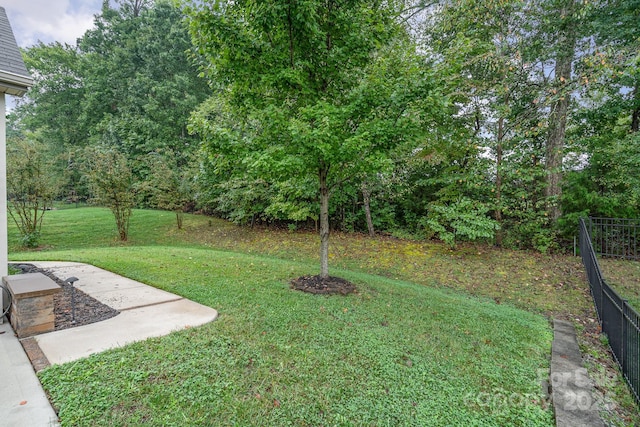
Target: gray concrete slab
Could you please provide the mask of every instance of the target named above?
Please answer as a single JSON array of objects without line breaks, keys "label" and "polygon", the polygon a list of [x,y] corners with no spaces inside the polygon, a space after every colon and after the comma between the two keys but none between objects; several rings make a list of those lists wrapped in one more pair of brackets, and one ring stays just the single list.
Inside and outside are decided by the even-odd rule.
[{"label": "gray concrete slab", "polygon": [[75,284],[76,288],[81,290],[106,305],[118,310],[122,310],[176,300],[180,298],[174,294],[161,290],[88,264],[74,263],[63,263],[58,265],[54,262],[32,262],[33,265],[50,270],[59,278],[64,279],[74,276],[79,279]]},{"label": "gray concrete slab", "polygon": [[152,337],[156,337],[166,335],[174,331],[204,324],[216,319],[218,313],[209,307],[204,306],[189,300],[182,299],[174,301],[127,310],[110,319],[96,323],[39,335],[34,337],[40,348],[51,364],[60,364],[86,357],[92,354]]},{"label": "gray concrete slab", "polygon": [[[90,265],[67,262],[27,262],[42,268],[50,269],[61,279],[76,275],[80,280],[77,287],[104,303],[120,310],[120,314],[113,318],[92,324],[38,335],[32,337],[51,364],[59,364],[76,360],[98,352],[149,338],[165,335],[177,330],[201,325],[217,319],[218,312],[214,309]],[[47,426],[59,426],[58,419],[45,394],[28,357],[9,323],[0,323],[0,425],[16,427]]]},{"label": "gray concrete slab", "polygon": [[59,426],[57,415],[51,406],[27,356],[13,330],[8,322],[3,322],[0,327],[0,425],[19,427],[44,426]]},{"label": "gray concrete slab", "polygon": [[569,322],[554,319],[554,339],[552,343],[551,376],[550,381],[552,389],[552,395],[557,427],[605,427],[599,415],[599,406],[594,393],[593,385],[586,370],[582,365],[582,357],[578,345],[574,326]]},{"label": "gray concrete slab", "polygon": [[118,275],[91,265],[71,262],[28,262],[38,267],[50,270],[59,278],[63,279],[74,276],[79,279],[76,283],[77,288],[107,305],[122,311],[116,317],[96,323],[34,336],[35,341],[51,364],[60,364],[76,360],[98,352],[154,337],[162,336],[178,330],[201,325],[215,320],[218,314],[216,310],[173,294]]}]

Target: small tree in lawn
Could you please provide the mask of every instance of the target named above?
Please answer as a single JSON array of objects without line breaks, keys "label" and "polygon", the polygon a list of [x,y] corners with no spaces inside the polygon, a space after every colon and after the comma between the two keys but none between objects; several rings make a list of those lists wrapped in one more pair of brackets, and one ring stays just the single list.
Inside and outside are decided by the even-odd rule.
[{"label": "small tree in lawn", "polygon": [[371,68],[385,60],[381,52],[393,42],[410,57],[411,45],[399,42],[405,33],[397,21],[402,2],[383,2],[319,0],[287,3],[273,0],[241,0],[209,4],[196,1],[189,2],[190,29],[196,52],[203,61],[203,69],[217,93],[193,116],[192,128],[204,137],[210,154],[227,156],[248,167],[256,174],[272,182],[282,182],[293,179],[304,180],[315,176],[320,204],[320,279],[328,279],[329,207],[331,191],[340,189],[340,184],[374,165],[374,160],[388,150],[394,139],[384,137],[392,132],[389,126],[397,125],[410,116],[395,104],[400,97],[377,99],[371,88],[380,85],[393,86],[394,79],[369,79]]},{"label": "small tree in lawn", "polygon": [[179,167],[177,163],[175,155],[162,155],[155,153],[147,157],[148,164],[152,173],[142,185],[151,195],[151,199],[154,206],[160,209],[172,211],[176,214],[177,228],[182,230],[184,213],[188,206],[194,199],[194,187],[193,182],[195,174],[193,170],[194,162],[186,162],[185,166]]},{"label": "small tree in lawn", "polygon": [[112,212],[115,218],[118,234],[121,241],[126,241],[128,237],[129,223],[134,204],[133,175],[124,155],[112,149],[104,150],[90,148],[87,152],[87,175],[96,203],[109,208]]},{"label": "small tree in lawn", "polygon": [[53,199],[58,193],[60,186],[58,176],[54,173],[53,161],[46,151],[43,144],[18,137],[9,139],[7,147],[7,188],[9,213],[21,233],[23,246],[28,247],[38,247],[40,233],[45,212],[52,206]]}]

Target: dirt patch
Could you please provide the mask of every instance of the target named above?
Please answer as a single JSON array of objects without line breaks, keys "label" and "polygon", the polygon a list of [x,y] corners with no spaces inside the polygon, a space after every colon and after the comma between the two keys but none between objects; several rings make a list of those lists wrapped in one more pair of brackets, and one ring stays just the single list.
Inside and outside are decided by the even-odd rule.
[{"label": "dirt patch", "polygon": [[314,294],[337,294],[346,295],[355,292],[356,288],[354,284],[344,279],[330,276],[327,279],[318,275],[314,276],[302,276],[291,281],[291,288],[297,290]]}]

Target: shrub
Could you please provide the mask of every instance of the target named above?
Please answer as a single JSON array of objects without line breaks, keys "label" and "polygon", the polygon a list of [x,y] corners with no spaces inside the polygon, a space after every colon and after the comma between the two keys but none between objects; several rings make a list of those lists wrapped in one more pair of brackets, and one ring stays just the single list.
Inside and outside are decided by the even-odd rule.
[{"label": "shrub", "polygon": [[429,206],[429,214],[424,222],[426,234],[435,234],[443,241],[453,247],[455,247],[457,241],[461,238],[468,240],[487,239],[492,239],[499,227],[496,221],[486,215],[490,208],[486,205],[464,197],[452,203],[445,205],[434,203]]},{"label": "shrub", "polygon": [[87,150],[87,175],[94,197],[93,201],[109,208],[114,215],[120,241],[126,241],[128,236],[129,222],[134,202],[133,174],[127,163],[126,156],[112,149],[103,149],[92,148]]},{"label": "shrub", "polygon": [[58,177],[53,172],[53,161],[46,151],[43,145],[37,142],[23,139],[12,139],[7,146],[7,185],[8,207],[9,214],[20,231],[23,246],[33,248],[38,246],[43,217],[51,205],[60,188]]}]

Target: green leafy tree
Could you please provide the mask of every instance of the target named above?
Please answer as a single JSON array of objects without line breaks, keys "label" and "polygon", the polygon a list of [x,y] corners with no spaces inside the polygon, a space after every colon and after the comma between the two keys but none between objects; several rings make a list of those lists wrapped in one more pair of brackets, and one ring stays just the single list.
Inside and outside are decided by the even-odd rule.
[{"label": "green leafy tree", "polygon": [[181,12],[171,1],[131,0],[104,1],[102,11],[95,17],[94,26],[79,39],[77,47],[55,43],[47,45],[40,43],[25,51],[25,61],[36,81],[34,87],[17,106],[15,125],[38,133],[58,160],[55,169],[65,172],[67,198],[88,198],[81,181],[82,156],[75,154],[86,146],[97,146],[106,143],[124,154],[138,179],[147,177],[152,172],[146,161],[147,154],[159,151],[171,151],[180,169],[193,160],[192,154],[199,148],[197,138],[189,135],[186,129],[189,114],[208,94],[206,79],[198,77],[198,70],[189,59],[187,51],[191,45],[189,35]]},{"label": "green leafy tree", "polygon": [[40,42],[24,51],[25,63],[35,80],[34,86],[27,93],[25,97],[17,101],[16,115],[21,126],[32,131],[37,129],[44,141],[48,141],[52,148],[56,148],[59,153],[67,147],[83,147],[88,141],[89,132],[81,119],[82,105],[85,94],[83,67],[83,58],[78,49],[70,45],[57,43],[45,44]]},{"label": "green leafy tree", "polygon": [[183,225],[184,213],[186,211],[195,204],[195,177],[198,169],[193,166],[198,164],[196,161],[190,162],[181,168],[177,164],[176,157],[170,153],[167,155],[156,153],[148,156],[146,162],[152,172],[150,176],[137,188],[138,192],[143,191],[148,191],[151,195],[152,206],[165,210],[173,211],[176,216],[177,229],[182,229]]},{"label": "green leafy tree", "polygon": [[86,175],[94,196],[94,202],[110,209],[114,215],[119,239],[125,242],[128,238],[129,224],[135,200],[134,189],[134,178],[131,170],[124,155],[112,149],[89,148],[86,152]]},{"label": "green leafy tree", "polygon": [[198,147],[198,141],[187,133],[187,120],[192,110],[207,97],[208,91],[206,80],[199,77],[197,69],[189,59],[187,51],[191,46],[189,35],[181,11],[168,1],[136,1],[119,1],[117,8],[106,4],[95,20],[95,25],[79,41],[79,51],[83,55],[85,91],[82,107],[82,120],[90,130],[92,144],[104,143],[104,134],[110,134],[109,142],[119,151],[126,155],[137,178],[143,178],[151,172],[145,160],[148,153],[173,151],[179,167],[185,166]]},{"label": "green leafy tree", "polygon": [[[459,131],[452,135],[463,146],[477,145],[484,148],[472,155],[491,158],[490,180],[483,184],[475,180],[478,190],[468,192],[465,196],[484,204],[493,204],[493,218],[502,225],[496,236],[496,244],[547,247],[554,234],[554,225],[561,214],[560,205],[565,156],[572,154],[566,134],[574,107],[570,100],[577,86],[573,71],[576,58],[584,47],[580,44],[587,32],[581,27],[586,6],[573,0],[535,1],[466,1],[444,4],[432,15],[428,46],[439,59],[438,67],[445,78],[443,88],[459,109],[454,115],[454,128]],[[491,185],[492,201],[485,199],[487,185]],[[537,245],[534,241],[544,241],[544,245]]]},{"label": "green leafy tree", "polygon": [[85,94],[83,68],[83,57],[75,47],[58,43],[48,44],[38,43],[24,51],[25,62],[35,80],[35,84],[27,93],[25,97],[17,101],[17,108],[10,119],[17,132],[31,131],[37,133],[50,157],[57,161],[50,164],[52,170],[60,171],[64,170],[68,173],[61,174],[63,191],[68,198],[85,198],[89,195],[79,183],[78,168],[73,167],[76,163],[76,157],[70,154],[81,149],[89,142],[89,129],[82,120],[82,105]]},{"label": "green leafy tree", "polygon": [[567,237],[574,236],[578,218],[585,215],[616,217],[636,217],[640,216],[638,167],[640,163],[638,154],[640,105],[640,65],[637,33],[640,4],[637,0],[617,0],[591,2],[586,20],[594,44],[576,65],[575,70],[579,96],[581,100],[568,131],[582,155],[574,160],[563,191],[562,207],[566,215],[560,222],[564,233]]},{"label": "green leafy tree", "polygon": [[[449,120],[452,131],[441,131],[437,142],[440,154],[427,150],[432,171],[437,163],[444,161],[445,166],[440,168],[438,175],[428,180],[434,183],[439,182],[438,200],[432,202],[427,214],[429,223],[439,222],[444,207],[460,206],[460,200],[469,199],[482,208],[469,211],[477,215],[477,225],[489,221],[487,217],[490,210],[499,226],[510,219],[504,217],[511,203],[510,196],[515,183],[509,179],[516,157],[532,143],[523,130],[523,123],[537,113],[534,104],[525,105],[530,100],[533,85],[529,77],[536,72],[523,58],[523,3],[516,1],[484,1],[468,0],[460,2],[444,4],[433,17],[427,31],[432,42],[430,47],[441,60],[437,66],[442,77],[442,89],[451,97],[456,108]],[[499,230],[495,237],[496,245],[502,245],[504,233],[499,227],[489,227],[490,230]]]},{"label": "green leafy tree", "polygon": [[[329,204],[331,192],[343,182],[365,168],[394,142],[388,139],[371,137],[375,127],[371,118],[378,105],[358,90],[366,83],[367,70],[375,62],[379,49],[404,34],[397,22],[399,4],[394,2],[334,1],[278,2],[280,1],[192,2],[186,9],[190,19],[190,29],[197,54],[203,58],[203,69],[215,91],[214,96],[223,109],[242,124],[232,129],[212,119],[211,110],[202,110],[194,117],[193,128],[206,138],[209,148],[248,165],[252,171],[272,182],[282,182],[292,179],[316,178],[319,203],[321,277],[328,278]],[[398,122],[412,118],[400,115]]]}]

